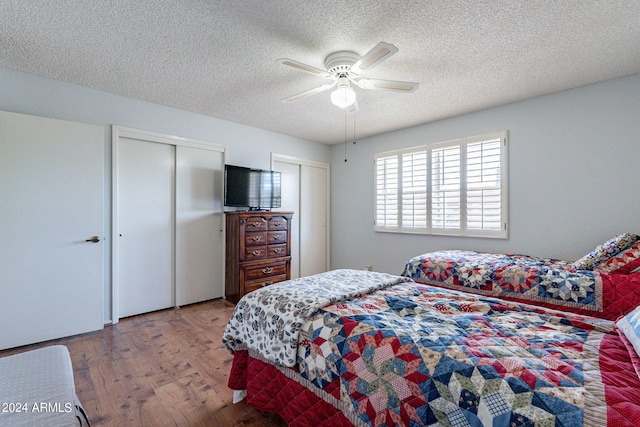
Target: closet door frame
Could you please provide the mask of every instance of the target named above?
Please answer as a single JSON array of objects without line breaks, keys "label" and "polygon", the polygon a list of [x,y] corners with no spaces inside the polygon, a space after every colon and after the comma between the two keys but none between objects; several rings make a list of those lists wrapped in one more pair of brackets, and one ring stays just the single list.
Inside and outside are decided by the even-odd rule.
[{"label": "closet door frame", "polygon": [[[330,268],[330,217],[330,165],[326,163],[299,158],[291,156],[272,153],[271,156],[271,168],[274,169],[274,162],[290,163],[301,167],[306,166],[325,169],[326,171],[326,248],[326,257],[325,264],[327,272]],[[300,186],[300,192],[304,191]],[[301,224],[300,220],[297,224]],[[300,244],[302,244],[302,240],[300,240]]]},{"label": "closet door frame", "polygon": [[[225,145],[188,138],[119,126],[113,124],[112,129],[112,191],[111,216],[112,220],[111,229],[112,244],[111,249],[111,287],[112,291],[111,300],[111,315],[112,323],[115,324],[119,322],[118,298],[118,262],[118,214],[118,190],[119,186],[118,177],[118,149],[120,138],[135,139],[145,141],[171,145],[176,147],[180,146],[220,152],[222,155],[222,167],[225,162]],[[224,183],[221,182],[220,194],[222,194]],[[175,302],[175,285],[173,290]],[[224,270],[224,264],[220,267]],[[175,275],[175,265],[174,267],[174,277]]]}]

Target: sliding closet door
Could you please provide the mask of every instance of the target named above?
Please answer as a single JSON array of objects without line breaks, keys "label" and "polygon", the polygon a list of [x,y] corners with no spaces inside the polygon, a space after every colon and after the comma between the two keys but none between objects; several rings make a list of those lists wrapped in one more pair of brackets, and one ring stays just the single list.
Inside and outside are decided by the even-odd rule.
[{"label": "sliding closet door", "polygon": [[271,169],[282,172],[281,193],[282,206],[277,210],[295,212],[291,224],[291,278],[296,278],[300,277],[300,240],[299,242],[300,230],[299,224],[300,220],[300,165],[291,163],[274,161]]},{"label": "sliding closet door", "polygon": [[224,271],[220,266],[224,265],[222,221],[222,197],[224,173],[224,161],[222,152],[196,148],[177,146],[176,151],[176,306],[222,297],[224,292]]},{"label": "sliding closet door", "polygon": [[113,126],[114,154],[114,184],[113,203],[114,207],[113,298],[113,318],[116,323],[119,318],[170,307],[179,306],[222,297],[224,289],[224,237],[222,227],[222,199],[224,172],[224,146],[191,139]]},{"label": "sliding closet door", "polygon": [[328,219],[328,208],[327,204],[328,186],[327,179],[328,169],[306,165],[302,165],[301,169],[300,184],[301,189],[300,196],[300,239],[302,243],[300,247],[300,276],[307,276],[327,271],[328,267],[328,237],[327,233]]},{"label": "sliding closet door", "polygon": [[0,350],[95,330],[103,328],[104,244],[104,162],[105,136],[103,127],[0,111],[0,288]]},{"label": "sliding closet door", "polygon": [[292,225],[292,248],[292,277],[301,277],[323,272],[329,270],[329,188],[328,184],[329,176],[329,165],[322,163],[273,154],[271,169],[282,172],[282,210],[289,210],[294,212],[294,221]]},{"label": "sliding closet door", "polygon": [[175,147],[171,145],[121,137],[117,143],[117,233],[118,257],[113,261],[117,262],[118,310],[120,318],[174,306],[174,249],[175,187]]}]

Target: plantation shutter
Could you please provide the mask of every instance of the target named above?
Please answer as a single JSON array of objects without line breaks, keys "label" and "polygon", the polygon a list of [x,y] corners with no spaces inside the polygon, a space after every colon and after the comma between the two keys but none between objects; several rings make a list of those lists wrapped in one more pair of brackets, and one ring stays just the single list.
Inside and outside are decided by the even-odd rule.
[{"label": "plantation shutter", "polygon": [[398,228],[398,198],[399,182],[398,178],[399,168],[399,155],[377,157],[376,162],[376,216],[375,223],[376,229],[391,229]]},{"label": "plantation shutter", "polygon": [[503,238],[508,238],[507,130],[375,154],[375,231],[381,231]]},{"label": "plantation shutter", "polygon": [[432,177],[431,190],[431,207],[432,229],[460,229],[461,213],[461,143],[456,143],[432,149],[431,172]]},{"label": "plantation shutter", "polygon": [[427,149],[421,149],[417,151],[404,152],[402,156],[402,229],[408,228],[414,231],[426,231],[428,226],[427,209]]},{"label": "plantation shutter", "polygon": [[501,208],[503,203],[501,191],[501,148],[502,140],[499,136],[491,139],[478,141],[468,141],[467,149],[467,229],[471,231],[475,230],[482,231],[499,231],[502,227],[502,212]]}]

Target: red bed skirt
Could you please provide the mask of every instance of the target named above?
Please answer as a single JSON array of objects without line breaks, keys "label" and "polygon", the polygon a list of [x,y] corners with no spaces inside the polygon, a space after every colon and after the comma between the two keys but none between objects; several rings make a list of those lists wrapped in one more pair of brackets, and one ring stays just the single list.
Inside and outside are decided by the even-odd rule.
[{"label": "red bed skirt", "polygon": [[234,358],[228,383],[229,388],[236,390],[247,389],[246,405],[262,411],[277,413],[291,427],[314,427],[318,426],[331,427],[352,427],[353,425],[340,410],[336,409],[333,405],[323,400],[297,382],[289,378],[272,365],[266,363],[249,356],[247,351],[239,351],[234,353]]}]

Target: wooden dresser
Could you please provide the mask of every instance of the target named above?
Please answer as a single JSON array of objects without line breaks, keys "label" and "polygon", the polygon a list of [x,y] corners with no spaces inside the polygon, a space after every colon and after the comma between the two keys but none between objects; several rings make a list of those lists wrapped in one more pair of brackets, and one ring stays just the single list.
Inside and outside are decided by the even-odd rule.
[{"label": "wooden dresser", "polygon": [[294,212],[270,212],[240,211],[238,212],[226,212],[226,250],[225,273],[225,298],[235,304],[247,293],[268,285],[290,279],[291,247],[291,220]]}]

